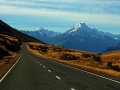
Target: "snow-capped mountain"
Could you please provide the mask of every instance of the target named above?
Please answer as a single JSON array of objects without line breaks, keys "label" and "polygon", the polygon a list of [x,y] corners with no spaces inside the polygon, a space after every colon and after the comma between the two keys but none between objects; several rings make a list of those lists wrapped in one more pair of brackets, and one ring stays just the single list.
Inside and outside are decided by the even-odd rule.
[{"label": "snow-capped mountain", "polygon": [[82,22],[80,23],[79,23],[74,26],[70,29],[68,30],[64,33],[55,32],[51,31],[48,30],[43,28],[39,28],[38,30],[34,31],[21,31],[36,38],[46,43],[50,44],[61,45],[67,48],[75,49],[79,50],[83,50],[95,52],[102,52],[106,50],[106,48],[111,47],[113,47],[117,45],[120,41],[120,35],[117,35],[107,32],[98,31],[96,28],[90,28],[90,27],[85,24],[87,23]]},{"label": "snow-capped mountain", "polygon": [[[69,34],[71,33],[78,32],[81,30],[86,30],[91,29],[83,22],[76,24],[75,26],[66,32],[66,33],[70,33]],[[79,31],[79,29],[80,29],[80,30]]]},{"label": "snow-capped mountain", "polygon": [[119,38],[115,35],[110,33],[106,33],[101,31],[96,30],[98,29],[88,27],[85,23],[81,22],[83,23],[79,23],[77,24],[73,27],[67,31],[63,34],[56,37],[51,40],[51,44],[61,45],[68,48],[83,50],[97,52],[102,52],[108,47],[114,46],[117,45],[120,37]]},{"label": "snow-capped mountain", "polygon": [[62,33],[50,31],[41,27],[39,28],[37,29],[39,30],[31,31],[22,31],[22,32],[34,37],[44,42],[49,44],[50,40],[54,37],[58,36],[58,35]]},{"label": "snow-capped mountain", "polygon": [[100,38],[104,39],[106,35],[116,40],[120,40],[120,35],[116,35],[108,32],[99,31],[95,28],[91,28],[87,26],[84,22],[76,24],[73,28],[72,28],[65,33],[73,35],[76,34],[74,35],[79,35],[79,34],[84,32],[84,34],[88,33],[91,37],[96,38]]},{"label": "snow-capped mountain", "polygon": [[61,33],[57,32],[50,31],[41,27],[36,31],[43,35],[45,35],[51,38],[52,38],[59,35]]}]

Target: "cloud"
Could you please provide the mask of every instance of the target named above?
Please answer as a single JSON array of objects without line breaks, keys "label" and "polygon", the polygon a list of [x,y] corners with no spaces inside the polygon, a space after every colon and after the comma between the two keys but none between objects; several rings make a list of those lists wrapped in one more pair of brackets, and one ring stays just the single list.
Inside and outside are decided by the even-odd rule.
[{"label": "cloud", "polygon": [[120,14],[120,9],[119,11],[120,5],[120,1],[118,0],[0,0],[0,4],[3,5],[14,6],[21,7],[36,8],[40,8],[54,10],[66,11],[79,12],[97,13],[113,14]]},{"label": "cloud", "polygon": [[[81,21],[89,23],[93,25],[97,25],[97,27],[101,26],[101,28],[99,29],[110,30],[111,28],[111,31],[115,32],[115,30],[119,30],[120,20],[120,0],[0,0],[0,16],[2,20],[5,14],[6,16],[6,21],[11,20],[9,21],[14,23],[11,25],[15,25],[17,23],[15,22],[20,22],[15,27],[21,28],[22,27],[26,29],[27,28],[29,28],[34,25],[35,27],[35,28],[40,25],[45,24],[44,27],[52,28],[56,30],[67,28],[78,22],[82,22]],[[24,16],[30,18],[28,19],[25,18],[22,20],[29,21],[25,23],[21,22],[18,21],[21,20],[19,17],[19,16],[23,18]],[[18,16],[16,17],[10,17],[12,16]],[[30,26],[26,26],[29,24],[30,24]],[[20,26],[20,23],[21,23],[22,26]],[[16,21],[14,21],[15,19]]]},{"label": "cloud", "polygon": [[41,16],[41,17],[43,16],[55,18],[60,18],[64,20],[77,21],[77,22],[82,21],[88,22],[101,23],[111,23],[120,24],[120,17],[119,15],[103,14],[94,14],[79,12],[74,13],[70,11],[62,11],[52,10],[44,9],[36,8],[38,9],[28,8],[21,7],[9,6],[1,5],[0,8],[0,12],[1,10],[0,14],[7,14],[22,15],[28,15]]}]

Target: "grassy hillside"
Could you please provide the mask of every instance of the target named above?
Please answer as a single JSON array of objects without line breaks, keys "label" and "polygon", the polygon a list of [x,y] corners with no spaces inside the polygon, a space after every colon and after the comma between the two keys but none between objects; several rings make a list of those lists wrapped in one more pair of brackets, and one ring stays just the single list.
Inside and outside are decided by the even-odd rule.
[{"label": "grassy hillside", "polygon": [[0,34],[0,77],[14,64],[20,55],[21,48],[21,44],[18,40],[17,38],[10,36],[2,34]]},{"label": "grassy hillside", "polygon": [[28,46],[29,51],[36,55],[41,56],[47,58],[51,58],[49,59],[55,60],[62,63],[70,65],[75,67],[80,68],[94,72],[100,73],[103,74],[111,75],[117,77],[119,77],[120,79],[120,67],[119,69],[120,63],[120,51],[106,53],[100,54],[89,52],[82,51],[78,50],[73,50],[65,48],[61,46],[48,45],[40,43],[30,42],[29,41]]},{"label": "grassy hillside", "polygon": [[107,68],[118,71],[120,72],[120,50],[116,51],[109,52],[102,54],[103,65],[107,67],[105,68]]},{"label": "grassy hillside", "polygon": [[13,28],[1,20],[0,21],[0,34],[2,34],[15,37],[18,39],[20,40],[18,41],[25,42],[31,41],[38,42],[42,42],[40,41],[39,40],[28,35],[21,32],[16,29]]}]

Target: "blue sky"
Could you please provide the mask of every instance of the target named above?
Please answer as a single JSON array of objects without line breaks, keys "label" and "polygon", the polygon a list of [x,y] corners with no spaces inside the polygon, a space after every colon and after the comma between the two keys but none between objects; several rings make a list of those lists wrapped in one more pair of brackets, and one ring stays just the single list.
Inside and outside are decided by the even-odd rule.
[{"label": "blue sky", "polygon": [[120,0],[0,0],[0,18],[15,28],[19,29],[20,30],[35,30],[40,27],[47,28],[45,29],[61,32],[63,32],[74,26],[76,23],[83,22],[84,22],[89,25],[88,26],[97,28],[99,30],[106,32],[110,32],[120,34]]}]

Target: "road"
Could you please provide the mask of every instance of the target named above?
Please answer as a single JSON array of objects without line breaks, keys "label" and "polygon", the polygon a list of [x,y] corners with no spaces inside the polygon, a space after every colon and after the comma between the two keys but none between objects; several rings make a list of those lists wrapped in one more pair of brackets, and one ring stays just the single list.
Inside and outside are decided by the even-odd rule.
[{"label": "road", "polygon": [[29,53],[24,44],[21,57],[19,61],[6,77],[4,79],[0,84],[0,90],[120,90],[120,83],[115,82],[110,80],[107,80],[103,78],[84,72],[80,70],[69,67],[63,64],[58,63],[54,61],[41,58],[37,56],[33,55]]}]

